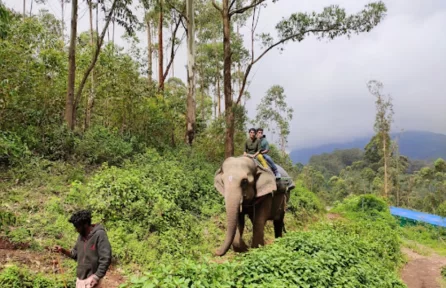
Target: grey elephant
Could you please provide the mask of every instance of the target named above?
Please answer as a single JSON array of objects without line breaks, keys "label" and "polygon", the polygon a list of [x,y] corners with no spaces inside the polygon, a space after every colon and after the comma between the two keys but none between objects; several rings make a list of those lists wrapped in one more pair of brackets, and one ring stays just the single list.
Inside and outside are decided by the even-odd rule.
[{"label": "grey elephant", "polygon": [[222,256],[226,254],[232,244],[234,251],[239,252],[245,252],[248,248],[242,238],[245,221],[245,215],[248,215],[253,225],[253,234],[251,247],[256,248],[260,245],[264,245],[264,228],[267,220],[272,220],[274,224],[275,238],[281,237],[284,226],[285,207],[290,196],[290,192],[294,187],[294,183],[290,180],[288,174],[277,164],[279,172],[285,180],[276,180],[274,173],[269,169],[263,167],[256,162],[251,157],[230,157],[225,160],[220,168],[216,171],[214,179],[214,185],[219,192],[224,196],[227,216],[227,229],[225,239],[223,245],[214,253],[218,256]]}]

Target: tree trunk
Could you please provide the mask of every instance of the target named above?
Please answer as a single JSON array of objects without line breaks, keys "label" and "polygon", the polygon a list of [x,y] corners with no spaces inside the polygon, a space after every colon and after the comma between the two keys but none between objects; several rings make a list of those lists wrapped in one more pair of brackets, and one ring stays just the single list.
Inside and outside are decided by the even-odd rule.
[{"label": "tree trunk", "polygon": [[62,23],[61,22],[62,28],[62,32],[61,34],[63,43],[65,43],[64,40],[65,40],[64,35],[65,31],[64,14],[64,8],[65,0],[60,0],[61,2],[61,7],[62,19],[61,17]]},{"label": "tree trunk", "polygon": [[147,25],[147,31],[148,49],[148,84],[149,88],[151,87],[152,83],[152,53],[153,55],[152,48],[152,39],[151,30],[150,19],[147,19],[146,23]]},{"label": "tree trunk", "polygon": [[188,64],[187,69],[188,89],[187,102],[186,137],[186,143],[190,145],[193,143],[196,125],[196,113],[195,90],[195,34],[194,11],[194,0],[186,0],[187,24],[187,42]]},{"label": "tree trunk", "polygon": [[383,144],[384,162],[384,197],[387,198],[388,196],[388,183],[387,166],[387,159],[386,138],[384,134],[383,137]]},{"label": "tree trunk", "polygon": [[23,17],[25,20],[26,14],[26,0],[23,0]]},{"label": "tree trunk", "polygon": [[223,7],[222,11],[223,21],[223,30],[224,60],[224,87],[225,109],[225,120],[226,124],[225,143],[225,159],[234,155],[234,135],[235,131],[234,122],[235,122],[233,108],[232,110],[233,99],[232,101],[231,72],[231,58],[230,35],[230,23],[229,4],[229,0],[223,0]]},{"label": "tree trunk", "polygon": [[217,91],[218,107],[218,117],[221,117],[221,98],[220,79],[220,75],[218,75],[217,78]]},{"label": "tree trunk", "polygon": [[73,130],[75,125],[74,112],[74,97],[75,75],[76,65],[75,61],[76,43],[77,32],[78,2],[77,0],[72,0],[72,5],[71,28],[70,41],[69,52],[68,75],[68,80],[67,93],[65,113],[65,118],[69,129]]},{"label": "tree trunk", "polygon": [[205,116],[205,99],[204,82],[203,77],[200,78],[201,82],[200,86],[201,98],[201,117],[204,122]]},{"label": "tree trunk", "polygon": [[[91,119],[92,111],[94,103],[95,96],[94,91],[95,86],[94,75],[94,69],[92,69],[91,74],[91,83],[90,94],[88,98],[87,105],[85,120],[85,130],[86,130],[90,127],[91,123]],[[94,41],[93,21],[92,0],[89,0],[88,3],[89,7],[90,33],[90,43],[93,53]]]},{"label": "tree trunk", "polygon": [[164,90],[164,86],[163,65],[163,0],[159,0],[160,12],[159,12],[158,43],[158,55],[159,61],[158,65],[159,83],[159,90],[162,91]]},{"label": "tree trunk", "polygon": [[77,107],[87,80],[97,61],[107,31],[111,20],[112,20],[114,11],[115,11],[118,0],[114,0],[109,12],[106,17],[107,20],[99,38],[98,38],[96,47],[95,52],[92,56],[92,58],[89,66],[84,74],[78,89],[76,92],[76,95],[73,107],[73,119],[75,119]]}]

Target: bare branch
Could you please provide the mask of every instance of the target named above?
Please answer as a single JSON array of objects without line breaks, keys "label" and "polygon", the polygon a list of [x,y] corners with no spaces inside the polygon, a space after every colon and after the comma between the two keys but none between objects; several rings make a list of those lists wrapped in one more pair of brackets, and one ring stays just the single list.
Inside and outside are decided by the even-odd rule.
[{"label": "bare branch", "polygon": [[231,4],[230,2],[229,10],[231,10],[233,6],[236,2],[236,0],[232,0]]},{"label": "bare branch", "polygon": [[[188,34],[188,30],[183,20],[183,19],[183,17],[180,17],[180,21],[186,33],[186,36]],[[186,19],[187,22],[187,19],[185,18],[184,19]]]},{"label": "bare branch", "polygon": [[223,11],[224,10],[220,7],[218,5],[215,1],[216,0],[212,0],[212,3],[215,8],[220,12],[222,13]]},{"label": "bare branch", "polygon": [[118,0],[114,0],[111,8],[106,18],[106,22],[101,34],[97,41],[97,45],[95,53],[92,55],[92,59],[89,66],[84,74],[79,87],[76,93],[76,95],[74,105],[74,109],[78,109],[78,104],[80,100],[82,93],[83,90],[87,80],[97,61],[101,48],[103,44],[105,35],[111,20],[112,20],[116,7]]},{"label": "bare branch", "polygon": [[253,0],[253,1],[250,5],[237,9],[233,11],[230,11],[229,15],[231,16],[235,14],[241,14],[248,10],[253,8],[257,6],[266,1],[267,0]]},{"label": "bare branch", "polygon": [[182,19],[181,15],[176,23],[176,25],[172,35],[172,39],[171,56],[169,62],[165,70],[163,75],[163,79],[166,79],[167,76],[174,59],[176,53],[175,44],[176,34],[181,22],[181,17]]},{"label": "bare branch", "polygon": [[256,63],[267,53],[272,49],[285,42],[302,35],[310,33],[327,32],[329,32],[338,28],[337,26],[333,26],[326,29],[311,29],[304,31],[300,31],[297,33],[289,36],[280,40],[266,49],[254,60],[249,64],[244,74],[244,76],[241,89],[238,97],[236,103],[237,106],[240,102],[244,92],[247,80],[249,73],[251,70],[252,66]]},{"label": "bare branch", "polygon": [[187,18],[187,16],[185,14],[185,6],[181,7],[183,8],[181,11],[176,7],[175,6],[171,1],[167,0],[166,1],[166,2],[170,7],[172,9],[176,11],[180,16],[185,18],[186,20]]}]

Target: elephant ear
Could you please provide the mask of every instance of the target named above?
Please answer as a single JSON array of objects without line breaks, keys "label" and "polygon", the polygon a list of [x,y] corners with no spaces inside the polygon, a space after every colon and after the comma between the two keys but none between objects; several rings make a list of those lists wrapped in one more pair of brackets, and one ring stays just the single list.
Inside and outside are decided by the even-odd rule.
[{"label": "elephant ear", "polygon": [[223,176],[222,178],[223,171],[221,167],[216,171],[214,178],[214,186],[224,197],[224,189]]},{"label": "elephant ear", "polygon": [[257,198],[273,192],[277,190],[276,179],[274,174],[269,170],[259,165],[257,165],[256,179],[256,192],[257,190],[256,196]]}]

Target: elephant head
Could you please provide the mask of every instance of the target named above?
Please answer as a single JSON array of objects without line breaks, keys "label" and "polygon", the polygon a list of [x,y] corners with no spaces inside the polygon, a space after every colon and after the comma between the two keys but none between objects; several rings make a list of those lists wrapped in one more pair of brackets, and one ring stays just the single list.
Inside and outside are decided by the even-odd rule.
[{"label": "elephant head", "polygon": [[227,217],[227,229],[225,239],[223,245],[216,251],[216,255],[221,256],[225,254],[229,249],[234,239],[236,233],[238,216],[241,210],[240,205],[245,201],[253,200],[255,198],[263,196],[277,189],[275,177],[272,172],[258,165],[249,157],[230,157],[225,160],[220,168],[216,172],[214,180],[214,185],[224,198],[225,202]]}]

